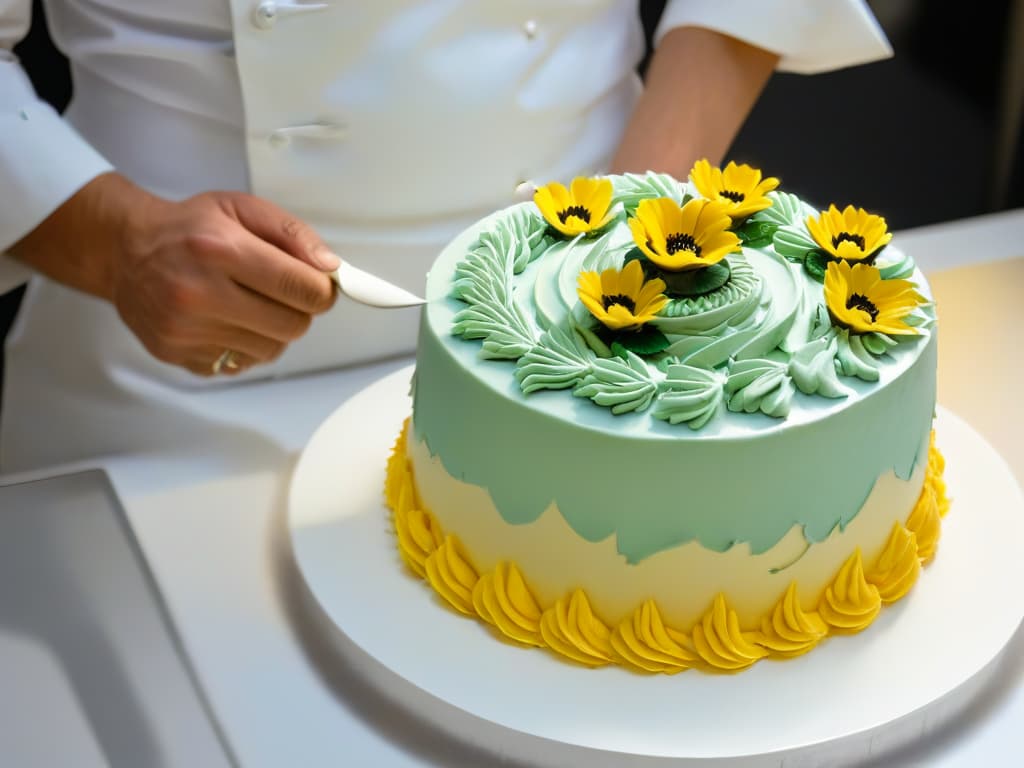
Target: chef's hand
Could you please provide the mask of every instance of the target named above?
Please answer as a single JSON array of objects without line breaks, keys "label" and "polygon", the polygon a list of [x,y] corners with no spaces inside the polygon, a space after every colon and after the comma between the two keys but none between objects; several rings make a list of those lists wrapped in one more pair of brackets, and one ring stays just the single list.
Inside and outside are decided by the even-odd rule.
[{"label": "chef's hand", "polygon": [[214,362],[230,349],[234,365],[222,367],[219,372],[231,374],[278,357],[290,342],[304,335],[314,316],[332,307],[336,293],[328,274],[339,262],[309,226],[266,200],[238,192],[207,192],[177,203],[150,194],[113,172],[93,179],[11,249],[10,253],[57,281],[112,302],[124,322],[154,357],[204,376],[215,372]]}]

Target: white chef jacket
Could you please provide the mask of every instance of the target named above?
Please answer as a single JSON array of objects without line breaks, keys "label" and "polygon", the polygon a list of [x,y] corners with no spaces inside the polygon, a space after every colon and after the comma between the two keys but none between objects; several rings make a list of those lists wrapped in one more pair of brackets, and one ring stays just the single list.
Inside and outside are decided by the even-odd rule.
[{"label": "white chef jacket", "polygon": [[[419,293],[428,267],[448,238],[480,217],[511,202],[515,188],[525,180],[564,180],[606,169],[641,87],[634,70],[644,50],[637,0],[456,0],[369,2],[297,0],[45,0],[52,37],[70,59],[75,95],[63,118],[39,100],[9,50],[27,30],[31,0],[0,0],[0,248],[20,239],[87,181],[112,167],[157,194],[178,200],[207,189],[246,190],[273,201],[305,220],[345,259]],[[0,421],[0,470],[11,471],[99,455],[278,439],[268,409],[232,408],[230,398],[213,397],[210,388],[228,385],[228,379],[207,380],[153,359],[120,321],[113,306],[34,275],[7,345],[4,412]],[[655,36],[685,24],[715,29],[781,55],[780,69],[808,73],[866,62],[892,53],[865,3],[855,0],[669,0]],[[341,300],[274,364],[255,368],[232,381],[290,375],[388,356],[414,348],[417,310],[372,310]],[[26,268],[0,254],[0,291],[26,278]]]}]

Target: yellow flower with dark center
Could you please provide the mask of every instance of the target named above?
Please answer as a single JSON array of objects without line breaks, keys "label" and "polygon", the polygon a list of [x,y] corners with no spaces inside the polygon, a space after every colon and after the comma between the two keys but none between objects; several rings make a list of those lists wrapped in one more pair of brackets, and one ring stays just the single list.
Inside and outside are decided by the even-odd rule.
[{"label": "yellow flower with dark center", "polygon": [[677,272],[703,268],[719,262],[728,254],[740,250],[740,239],[735,233],[728,231],[731,221],[724,203],[694,198],[682,207],[670,198],[643,199],[638,205],[635,216],[628,221],[635,243],[651,261],[663,270]]},{"label": "yellow flower with dark center", "polygon": [[925,298],[918,294],[913,283],[903,279],[882,279],[880,271],[875,267],[865,264],[850,264],[846,261],[828,262],[824,282],[825,303],[834,323],[857,333],[877,332],[889,335],[908,335],[917,334],[918,330],[903,321],[915,308],[926,302]]},{"label": "yellow flower with dark center", "polygon": [[649,321],[668,303],[667,297],[663,295],[666,285],[661,279],[644,280],[643,270],[638,260],[631,260],[621,271],[613,268],[607,269],[602,272],[582,272],[578,279],[578,294],[583,304],[602,324],[613,330],[636,330]]},{"label": "yellow flower with dark center", "polygon": [[865,210],[848,205],[842,212],[833,204],[817,218],[812,216],[807,218],[807,225],[811,235],[817,244],[828,253],[837,258],[852,262],[860,262],[872,257],[879,249],[888,244],[892,236],[887,230],[887,224],[883,217],[869,213]]},{"label": "yellow flower with dark center", "polygon": [[570,189],[557,182],[552,182],[535,190],[534,201],[546,221],[564,235],[571,237],[602,229],[613,217],[610,208],[613,192],[612,182],[606,178],[592,178],[578,177],[572,181]]},{"label": "yellow flower with dark center", "polygon": [[705,158],[696,162],[690,173],[690,179],[704,198],[723,202],[727,207],[727,212],[734,221],[743,220],[754,213],[772,206],[772,201],[765,195],[779,186],[779,179],[772,177],[762,178],[761,171],[746,164],[738,165],[730,160],[724,170],[713,166]]}]

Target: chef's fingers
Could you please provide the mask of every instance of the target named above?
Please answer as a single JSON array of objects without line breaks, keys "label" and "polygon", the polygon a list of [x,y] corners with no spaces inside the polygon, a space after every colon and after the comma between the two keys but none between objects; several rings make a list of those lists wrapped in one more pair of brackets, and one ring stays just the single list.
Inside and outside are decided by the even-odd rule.
[{"label": "chef's fingers", "polygon": [[200,375],[233,375],[259,364],[269,363],[277,359],[287,347],[287,343],[255,333],[245,328],[219,325],[203,334],[203,340],[182,350],[179,364]]},{"label": "chef's fingers", "polygon": [[[211,308],[211,316],[225,326],[241,328],[266,339],[287,343],[300,338],[310,327],[313,317],[310,312],[299,310],[275,300],[257,291],[230,280],[228,285],[218,295],[217,300]],[[212,332],[221,332],[219,327]]]},{"label": "chef's fingers", "polygon": [[289,255],[276,246],[249,232],[241,232],[236,241],[237,255],[227,266],[228,274],[238,285],[286,306],[307,314],[319,314],[329,309],[336,299],[336,288],[328,275]]},{"label": "chef's fingers", "polygon": [[189,354],[180,364],[194,374],[205,377],[222,376],[235,376],[256,365],[259,361],[244,353],[233,349],[210,346],[203,346],[191,350]]},{"label": "chef's fingers", "polygon": [[230,198],[237,219],[247,229],[255,235],[297,259],[321,271],[329,272],[338,268],[340,260],[328,247],[308,224],[267,200],[255,196],[239,194]]}]

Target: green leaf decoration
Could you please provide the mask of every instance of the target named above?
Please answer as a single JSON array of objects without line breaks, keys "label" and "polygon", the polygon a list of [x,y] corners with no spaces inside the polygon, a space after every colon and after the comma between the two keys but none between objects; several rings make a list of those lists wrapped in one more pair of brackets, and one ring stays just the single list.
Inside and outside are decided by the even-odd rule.
[{"label": "green leaf decoration", "polygon": [[773,238],[780,225],[774,222],[766,221],[749,220],[734,231],[740,238],[744,247],[760,248],[768,246],[773,242]]},{"label": "green leaf decoration", "polygon": [[798,389],[805,394],[812,395],[816,394],[829,398],[847,397],[848,393],[838,380],[835,363],[837,344],[835,334],[831,334],[813,339],[794,351],[788,366],[788,372]]},{"label": "green leaf decoration", "polygon": [[811,340],[820,338],[832,332],[832,320],[827,308],[824,304],[818,304],[815,309],[811,328],[809,336]]},{"label": "green leaf decoration", "polygon": [[[452,293],[453,297],[466,303],[467,307],[455,314],[451,334],[468,339],[482,339],[481,357],[497,359],[517,359],[533,348],[536,342],[535,332],[521,307],[514,300],[512,285],[513,270],[517,255],[516,249],[508,247],[508,228],[505,233],[481,239],[466,258],[456,268]],[[503,221],[499,221],[494,230],[509,226]]]},{"label": "green leaf decoration", "polygon": [[724,376],[715,372],[682,364],[675,364],[667,366],[665,380],[661,383],[659,396],[652,414],[655,418],[667,421],[671,424],[685,423],[693,430],[701,428],[716,414],[722,403],[724,395]]},{"label": "green leaf decoration", "polygon": [[710,293],[720,288],[728,282],[731,272],[727,258],[706,267],[680,272],[670,272],[660,269],[648,261],[653,268],[651,275],[645,267],[645,274],[648,278],[657,277],[663,280],[666,284],[666,295],[672,298],[699,296]]},{"label": "green leaf decoration", "polygon": [[548,224],[539,213],[528,206],[515,207],[492,228],[481,233],[478,244],[485,244],[497,252],[508,253],[513,265],[514,275],[522,272],[529,263],[539,257],[556,240],[547,234]]},{"label": "green leaf decoration", "polygon": [[807,273],[816,280],[823,283],[828,263],[833,260],[830,255],[819,249],[806,251],[803,262],[804,268]]},{"label": "green leaf decoration", "polygon": [[649,260],[648,258],[639,247],[635,246],[625,253],[623,260],[623,267],[631,261],[640,261],[642,266],[646,268],[657,268]]},{"label": "green leaf decoration", "polygon": [[634,332],[627,331],[616,334],[615,339],[611,346],[613,353],[618,354],[616,347],[630,351],[642,356],[653,355],[666,349],[670,344],[669,339],[659,329],[649,326],[645,326]]},{"label": "green leaf decoration", "polygon": [[[904,317],[904,322],[911,327],[922,329],[931,329],[935,324],[936,319],[934,302],[930,302],[917,307],[911,314]],[[917,338],[915,336],[901,337],[900,340]]]},{"label": "green leaf decoration", "polygon": [[879,372],[877,364],[870,352],[864,346],[860,335],[849,333],[848,328],[837,329],[836,337],[837,347],[835,362],[836,370],[840,375],[859,378],[865,381],[873,382],[879,380]]},{"label": "green leaf decoration", "polygon": [[516,365],[515,376],[524,395],[543,389],[557,390],[575,386],[589,373],[594,355],[588,349],[584,340],[574,331],[555,327],[542,334],[538,343],[519,359]]},{"label": "green leaf decoration", "polygon": [[752,218],[753,220],[773,223],[781,227],[797,225],[803,226],[807,217],[812,211],[795,195],[774,190],[766,195],[772,202],[772,206],[755,214]]},{"label": "green leaf decoration", "polygon": [[635,354],[627,350],[625,360],[616,357],[604,359],[595,359],[592,364],[591,371],[573,392],[575,396],[588,398],[598,405],[611,408],[612,412],[617,415],[634,411],[639,412],[648,409],[657,392],[657,385],[652,379],[645,363]]},{"label": "green leaf decoration", "polygon": [[655,324],[665,330],[671,327],[670,333],[680,333],[686,330],[688,322],[684,318],[709,313],[715,310],[730,311],[722,308],[730,306],[742,313],[745,307],[751,314],[756,308],[762,283],[747,260],[738,254],[728,258],[730,273],[728,281],[721,287],[709,293],[698,296],[678,297],[669,297],[669,303],[659,314]]},{"label": "green leaf decoration", "polygon": [[688,197],[683,186],[669,175],[649,172],[645,174],[627,173],[620,177],[613,177],[613,193],[612,204],[621,203],[629,216],[633,216],[641,200],[667,197],[682,205]]},{"label": "green leaf decoration", "polygon": [[806,253],[819,247],[803,225],[798,226],[780,226],[773,236],[773,246],[776,252],[788,260],[795,263],[803,263]]},{"label": "green leaf decoration", "polygon": [[734,412],[754,413],[759,410],[769,416],[783,418],[789,414],[795,390],[785,364],[765,359],[749,359],[735,362],[731,365],[725,386],[727,408]]},{"label": "green leaf decoration", "polygon": [[861,335],[861,341],[865,349],[874,356],[878,357],[884,354],[891,348],[896,346],[898,342],[886,334],[876,332]]},{"label": "green leaf decoration", "polygon": [[875,265],[879,270],[883,279],[906,279],[912,276],[916,267],[915,263],[912,258],[889,245],[876,261]]}]

